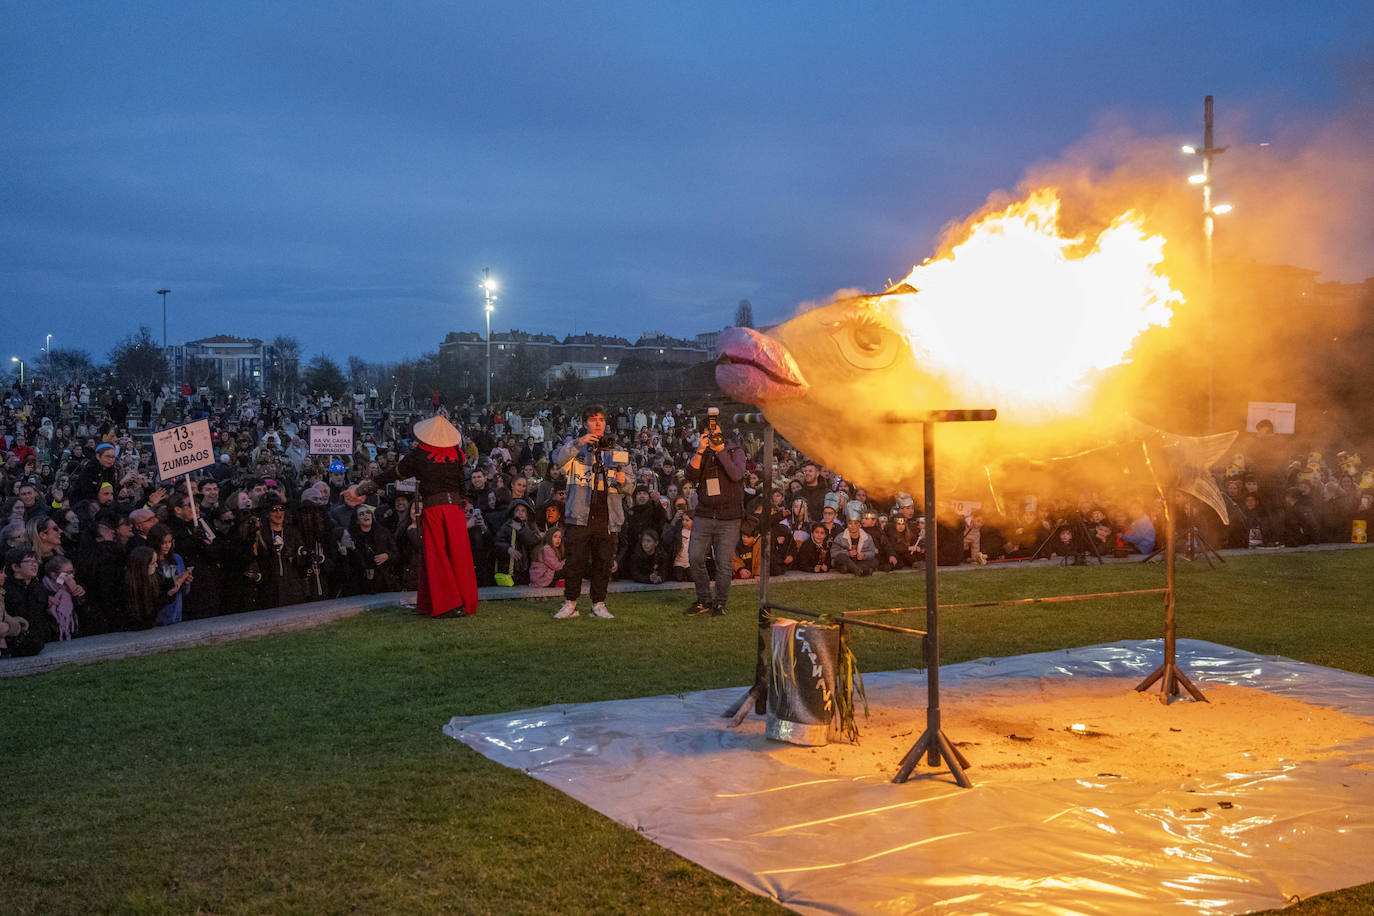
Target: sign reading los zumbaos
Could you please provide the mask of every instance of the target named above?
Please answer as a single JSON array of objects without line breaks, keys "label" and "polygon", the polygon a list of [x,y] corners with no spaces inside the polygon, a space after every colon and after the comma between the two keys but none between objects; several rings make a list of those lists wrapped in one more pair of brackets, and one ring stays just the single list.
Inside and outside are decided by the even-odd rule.
[{"label": "sign reading los zumbaos", "polygon": [[153,444],[159,479],[165,481],[214,464],[215,458],[208,420],[198,420],[184,425],[158,431],[153,434]]}]

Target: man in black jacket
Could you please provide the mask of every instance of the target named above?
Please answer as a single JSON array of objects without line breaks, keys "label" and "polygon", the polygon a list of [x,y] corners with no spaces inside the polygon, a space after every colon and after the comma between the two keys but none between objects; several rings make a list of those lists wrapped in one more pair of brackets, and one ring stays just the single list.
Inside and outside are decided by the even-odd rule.
[{"label": "man in black jacket", "polygon": [[186,595],[184,613],[185,619],[197,619],[219,615],[223,583],[218,564],[212,556],[210,545],[215,536],[208,523],[195,513],[190,495],[180,488],[169,499],[173,512],[166,522],[173,535],[174,551],[181,556],[185,566],[195,568],[197,586]]},{"label": "man in black jacket", "polygon": [[[727,441],[719,424],[718,408],[713,407],[708,410],[706,422],[696,451],[689,462],[686,479],[696,485],[698,502],[694,513],[689,545],[690,568],[696,591],[696,600],[685,612],[689,617],[709,613],[715,616],[723,615],[732,579],[732,560],[744,513],[743,486],[746,458],[736,435]],[[706,566],[708,552],[714,555],[716,571],[715,593],[713,598]]]}]

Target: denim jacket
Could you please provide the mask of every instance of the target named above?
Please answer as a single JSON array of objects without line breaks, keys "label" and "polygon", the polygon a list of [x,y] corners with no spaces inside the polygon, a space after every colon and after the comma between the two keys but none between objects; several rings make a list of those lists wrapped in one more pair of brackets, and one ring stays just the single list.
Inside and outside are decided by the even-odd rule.
[{"label": "denim jacket", "polygon": [[[567,478],[567,495],[565,509],[565,524],[586,525],[589,514],[593,483],[593,456],[591,450],[578,445],[577,439],[569,437],[554,455],[553,462],[563,470]],[[625,509],[624,494],[616,480],[615,471],[607,468],[605,482],[607,490],[608,530],[612,533],[618,532],[624,523]],[[627,487],[632,482],[627,479]]]}]

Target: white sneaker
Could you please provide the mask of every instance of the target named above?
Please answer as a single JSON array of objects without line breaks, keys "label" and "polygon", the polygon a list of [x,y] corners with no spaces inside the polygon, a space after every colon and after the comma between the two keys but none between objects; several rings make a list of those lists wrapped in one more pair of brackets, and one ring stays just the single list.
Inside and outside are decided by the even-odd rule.
[{"label": "white sneaker", "polygon": [[579,613],[576,607],[576,602],[565,600],[561,607],[554,615],[555,619],[566,619],[578,617]]},{"label": "white sneaker", "polygon": [[604,602],[598,602],[592,605],[591,615],[605,619],[613,619],[613,615],[608,609]]}]

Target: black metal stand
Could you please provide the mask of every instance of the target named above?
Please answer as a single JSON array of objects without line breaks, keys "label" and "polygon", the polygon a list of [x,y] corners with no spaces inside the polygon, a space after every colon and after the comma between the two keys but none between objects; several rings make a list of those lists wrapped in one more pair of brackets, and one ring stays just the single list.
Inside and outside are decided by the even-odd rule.
[{"label": "black metal stand", "polygon": [[927,543],[925,576],[927,623],[923,649],[927,671],[928,700],[926,729],[902,759],[892,782],[905,783],[923,756],[928,756],[927,765],[935,767],[945,762],[958,785],[966,788],[973,786],[964,769],[971,765],[943,734],[939,701],[939,662],[937,577],[938,563],[938,533],[935,519],[934,424],[926,421],[923,425],[923,465],[925,514]]},{"label": "black metal stand", "polygon": [[[1029,559],[1032,561],[1041,558],[1042,553],[1053,546],[1061,531],[1068,530],[1072,533],[1075,543],[1074,561],[1072,565],[1085,565],[1087,552],[1091,552],[1101,565],[1105,563],[1080,513],[1075,511],[1069,519],[1054,528]],[[1070,555],[1065,555],[1061,561],[1061,565],[1066,566],[1070,565]],[[1079,545],[1086,545],[1086,550],[1077,549]]]},{"label": "black metal stand", "polygon": [[[938,537],[935,512],[934,431],[936,422],[943,420],[995,420],[996,411],[950,411],[943,413],[932,413],[923,419],[922,449],[926,531],[926,633],[923,644],[927,673],[927,721],[925,730],[904,756],[892,781],[899,784],[907,781],[924,755],[928,766],[937,767],[945,763],[959,787],[970,788],[973,784],[965,772],[970,764],[943,732],[939,699],[939,650],[937,574],[938,566]],[[901,418],[889,417],[889,422],[903,422]]]},{"label": "black metal stand", "polygon": [[[1199,554],[1205,559],[1211,569],[1216,567],[1214,562],[1225,563],[1224,557],[1205,539],[1193,518],[1193,508],[1189,503],[1183,510],[1188,522],[1182,541],[1181,557],[1191,562],[1196,559]],[[1149,562],[1161,556],[1165,548],[1161,544],[1140,562]]]}]

